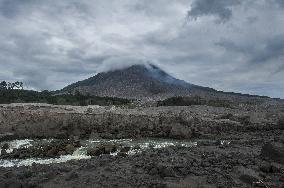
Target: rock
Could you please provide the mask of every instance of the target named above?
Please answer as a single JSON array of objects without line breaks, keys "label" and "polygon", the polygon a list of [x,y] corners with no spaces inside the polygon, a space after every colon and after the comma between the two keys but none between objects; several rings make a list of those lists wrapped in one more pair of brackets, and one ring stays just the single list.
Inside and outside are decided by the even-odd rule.
[{"label": "rock", "polygon": [[1,159],[4,155],[5,156],[8,154],[6,150],[2,149],[1,152]]},{"label": "rock", "polygon": [[239,179],[243,182],[252,186],[253,185],[261,179],[259,176],[254,170],[240,166],[242,167],[238,167],[236,171],[237,171],[236,173],[239,177]]},{"label": "rock", "polygon": [[33,173],[29,170],[25,171],[23,171],[18,173],[18,177],[21,179],[29,178],[32,177]]},{"label": "rock", "polygon": [[202,167],[209,167],[210,165],[210,163],[206,161],[203,161],[201,164]]},{"label": "rock", "polygon": [[102,154],[109,154],[113,152],[117,151],[117,145],[115,144],[104,144],[100,145],[94,148],[89,148],[87,151],[87,155],[94,156],[98,156]]},{"label": "rock", "polygon": [[191,138],[192,136],[192,134],[191,129],[187,128],[186,129],[183,125],[179,124],[174,124],[174,126],[173,124],[170,132],[169,135],[172,138],[182,139]]},{"label": "rock", "polygon": [[[207,182],[207,178],[205,177],[199,176],[195,176],[191,175],[193,176],[188,176],[183,179],[182,179],[178,182],[167,182],[167,186],[166,187],[183,188],[216,188],[217,186],[213,185],[211,185]],[[217,188],[223,188],[222,186],[218,186],[219,187]]]},{"label": "rock", "polygon": [[217,117],[216,119],[232,119],[233,115],[234,114],[229,113],[227,114],[223,114]]},{"label": "rock", "polygon": [[201,140],[197,142],[197,145],[200,146],[217,146],[221,145],[221,141],[207,140]]},{"label": "rock", "polygon": [[281,164],[275,163],[271,163],[271,172],[274,173],[278,173],[282,171],[282,169],[280,165]]},{"label": "rock", "polygon": [[93,111],[93,109],[91,108],[87,108],[86,113],[92,113]]},{"label": "rock", "polygon": [[105,139],[112,139],[114,137],[111,133],[107,132],[102,134],[101,133],[101,137]]},{"label": "rock", "polygon": [[130,151],[131,147],[124,147],[119,151],[122,152],[126,153]]},{"label": "rock", "polygon": [[15,178],[11,178],[13,179],[6,180],[5,179],[3,183],[2,181],[0,186],[4,188],[21,188],[26,186],[24,185],[20,182],[20,181]]},{"label": "rock", "polygon": [[117,145],[115,144],[107,144],[103,146],[104,148],[104,154],[109,154],[113,152],[117,151]]},{"label": "rock", "polygon": [[77,172],[73,171],[69,173],[68,173],[66,177],[65,176],[65,180],[70,181],[70,180],[75,179],[79,177]]},{"label": "rock", "polygon": [[135,150],[140,150],[142,148],[138,145],[137,145],[132,148]]},{"label": "rock", "polygon": [[251,117],[249,116],[240,116],[238,117],[237,118],[237,119],[240,123],[244,125],[248,125],[251,124]]},{"label": "rock", "polygon": [[284,129],[284,116],[283,116],[279,118],[278,123],[279,127],[282,129]]},{"label": "rock", "polygon": [[11,140],[15,139],[16,137],[14,133],[4,133],[0,134],[0,141],[4,141]]},{"label": "rock", "polygon": [[97,132],[92,131],[90,135],[89,134],[89,138],[90,140],[101,139],[101,138]]},{"label": "rock", "polygon": [[65,151],[66,153],[71,155],[72,153],[73,155],[73,151],[74,152],[76,148],[71,144],[67,144],[65,147]]},{"label": "rock", "polygon": [[103,150],[100,148],[89,148],[87,151],[87,155],[90,156],[98,156],[102,154],[103,154]]},{"label": "rock", "polygon": [[269,163],[265,162],[264,163],[263,162],[259,168],[262,172],[267,173],[271,173],[272,172],[271,165]]},{"label": "rock", "polygon": [[261,150],[261,156],[263,157],[279,163],[284,164],[284,145],[282,143],[278,143],[274,142],[272,143],[268,143],[263,146]]},{"label": "rock", "polygon": [[125,152],[118,152],[118,154],[116,155],[123,157],[127,157],[129,155]]},{"label": "rock", "polygon": [[81,144],[80,140],[76,140],[73,142],[73,146],[76,147],[80,147],[81,145]]},{"label": "rock", "polygon": [[0,158],[3,159],[22,159],[30,157],[32,157],[35,155],[31,152],[32,151],[26,148],[21,148],[19,149],[14,149],[11,153],[7,153],[6,150],[2,150],[1,153],[1,154]]},{"label": "rock", "polygon": [[66,152],[64,151],[59,151],[58,154],[59,156],[66,155]]},{"label": "rock", "polygon": [[176,174],[173,168],[170,166],[159,165],[157,168],[158,168],[158,171],[161,177],[175,177],[176,175]]},{"label": "rock", "polygon": [[56,147],[53,147],[47,151],[46,155],[50,157],[56,157],[58,155],[58,151]]},{"label": "rock", "polygon": [[8,143],[4,143],[4,145],[0,148],[3,150],[5,150],[9,149],[9,144]]}]

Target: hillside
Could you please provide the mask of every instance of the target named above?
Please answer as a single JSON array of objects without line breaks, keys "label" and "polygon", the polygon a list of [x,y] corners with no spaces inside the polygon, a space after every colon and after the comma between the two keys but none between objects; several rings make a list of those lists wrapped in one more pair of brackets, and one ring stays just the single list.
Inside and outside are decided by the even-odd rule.
[{"label": "hillside", "polygon": [[120,70],[111,71],[103,73],[100,73],[92,77],[87,79],[70,85],[62,89],[61,92],[68,93],[73,93],[79,92],[82,94],[86,94],[100,96],[106,96],[128,98],[134,98],[138,99],[143,98],[164,98],[176,96],[187,96],[194,92],[201,91],[216,91],[213,89],[199,86],[191,84],[173,77],[167,73],[156,66],[151,64],[147,65],[134,65],[130,67]]}]

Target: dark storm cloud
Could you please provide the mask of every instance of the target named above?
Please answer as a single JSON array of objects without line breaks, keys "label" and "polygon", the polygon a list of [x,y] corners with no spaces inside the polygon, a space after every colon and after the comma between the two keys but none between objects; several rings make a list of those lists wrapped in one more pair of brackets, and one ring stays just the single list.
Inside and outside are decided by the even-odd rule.
[{"label": "dark storm cloud", "polygon": [[8,18],[15,18],[15,17],[20,15],[31,10],[31,6],[39,1],[35,0],[0,0],[0,13],[4,16]]},{"label": "dark storm cloud", "polygon": [[284,89],[283,59],[284,47],[283,0],[275,0],[256,1],[250,0],[158,0],[154,1],[146,0],[125,0],[121,1],[113,0],[62,0],[58,1],[50,0],[0,0],[0,80],[21,80],[31,89],[59,89],[69,84],[92,76],[99,72],[120,68],[136,63],[154,62],[174,76],[192,83],[211,87],[222,90],[258,94],[262,94],[279,97],[283,97]]},{"label": "dark storm cloud", "polygon": [[282,0],[273,0],[274,2],[275,3],[279,5],[279,7],[284,8],[284,1]]},{"label": "dark storm cloud", "polygon": [[201,16],[212,15],[216,16],[222,21],[228,21],[232,16],[232,6],[233,6],[241,4],[242,0],[195,0],[190,11],[188,11],[188,16],[190,17],[197,18]]},{"label": "dark storm cloud", "polygon": [[249,61],[247,62],[252,63],[265,63],[271,61],[274,63],[273,60],[281,59],[284,60],[284,35],[278,35],[280,36],[275,36],[264,41],[257,43],[250,44],[250,43],[239,45],[231,41],[226,41],[226,40],[218,42],[216,44],[225,48],[226,50],[238,53],[241,53],[248,57]]},{"label": "dark storm cloud", "polygon": [[24,70],[20,69],[22,70],[15,70],[13,73],[15,77],[21,77],[24,82],[26,88],[31,89],[37,88],[38,89],[43,90],[46,88],[52,87],[48,84],[52,84],[47,82],[47,76],[45,72],[43,71],[40,72],[38,69],[30,69]]},{"label": "dark storm cloud", "polygon": [[264,44],[263,48],[256,52],[252,58],[252,62],[256,62],[254,63],[261,62],[267,62],[267,61],[279,58],[283,58],[281,59],[284,60],[284,35],[280,35],[282,36],[277,36],[268,40],[266,44]]}]

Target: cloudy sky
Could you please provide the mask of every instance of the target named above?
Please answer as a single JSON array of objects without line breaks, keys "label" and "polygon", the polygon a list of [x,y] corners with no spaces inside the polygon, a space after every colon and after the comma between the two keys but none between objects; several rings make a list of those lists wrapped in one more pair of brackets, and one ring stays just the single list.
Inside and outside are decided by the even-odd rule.
[{"label": "cloudy sky", "polygon": [[0,80],[12,81],[17,80],[23,81],[27,88],[40,90],[47,89],[59,89],[73,82],[87,78],[99,72],[107,69],[140,62],[153,62],[174,76],[192,83],[221,90],[272,96],[284,98],[284,0],[278,0],[57,0],[0,0]]}]

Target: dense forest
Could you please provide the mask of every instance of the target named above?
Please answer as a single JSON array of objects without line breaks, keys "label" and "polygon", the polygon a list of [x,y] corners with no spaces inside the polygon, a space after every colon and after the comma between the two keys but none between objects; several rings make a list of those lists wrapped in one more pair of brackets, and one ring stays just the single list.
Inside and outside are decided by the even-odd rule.
[{"label": "dense forest", "polygon": [[0,83],[0,104],[19,103],[45,103],[57,105],[74,105],[78,106],[95,105],[107,106],[108,105],[128,105],[132,102],[126,99],[107,97],[89,96],[85,96],[78,93],[74,95],[67,94],[57,95],[52,92],[46,90],[41,92],[29,90],[24,90],[22,82],[9,83],[4,81]]}]

